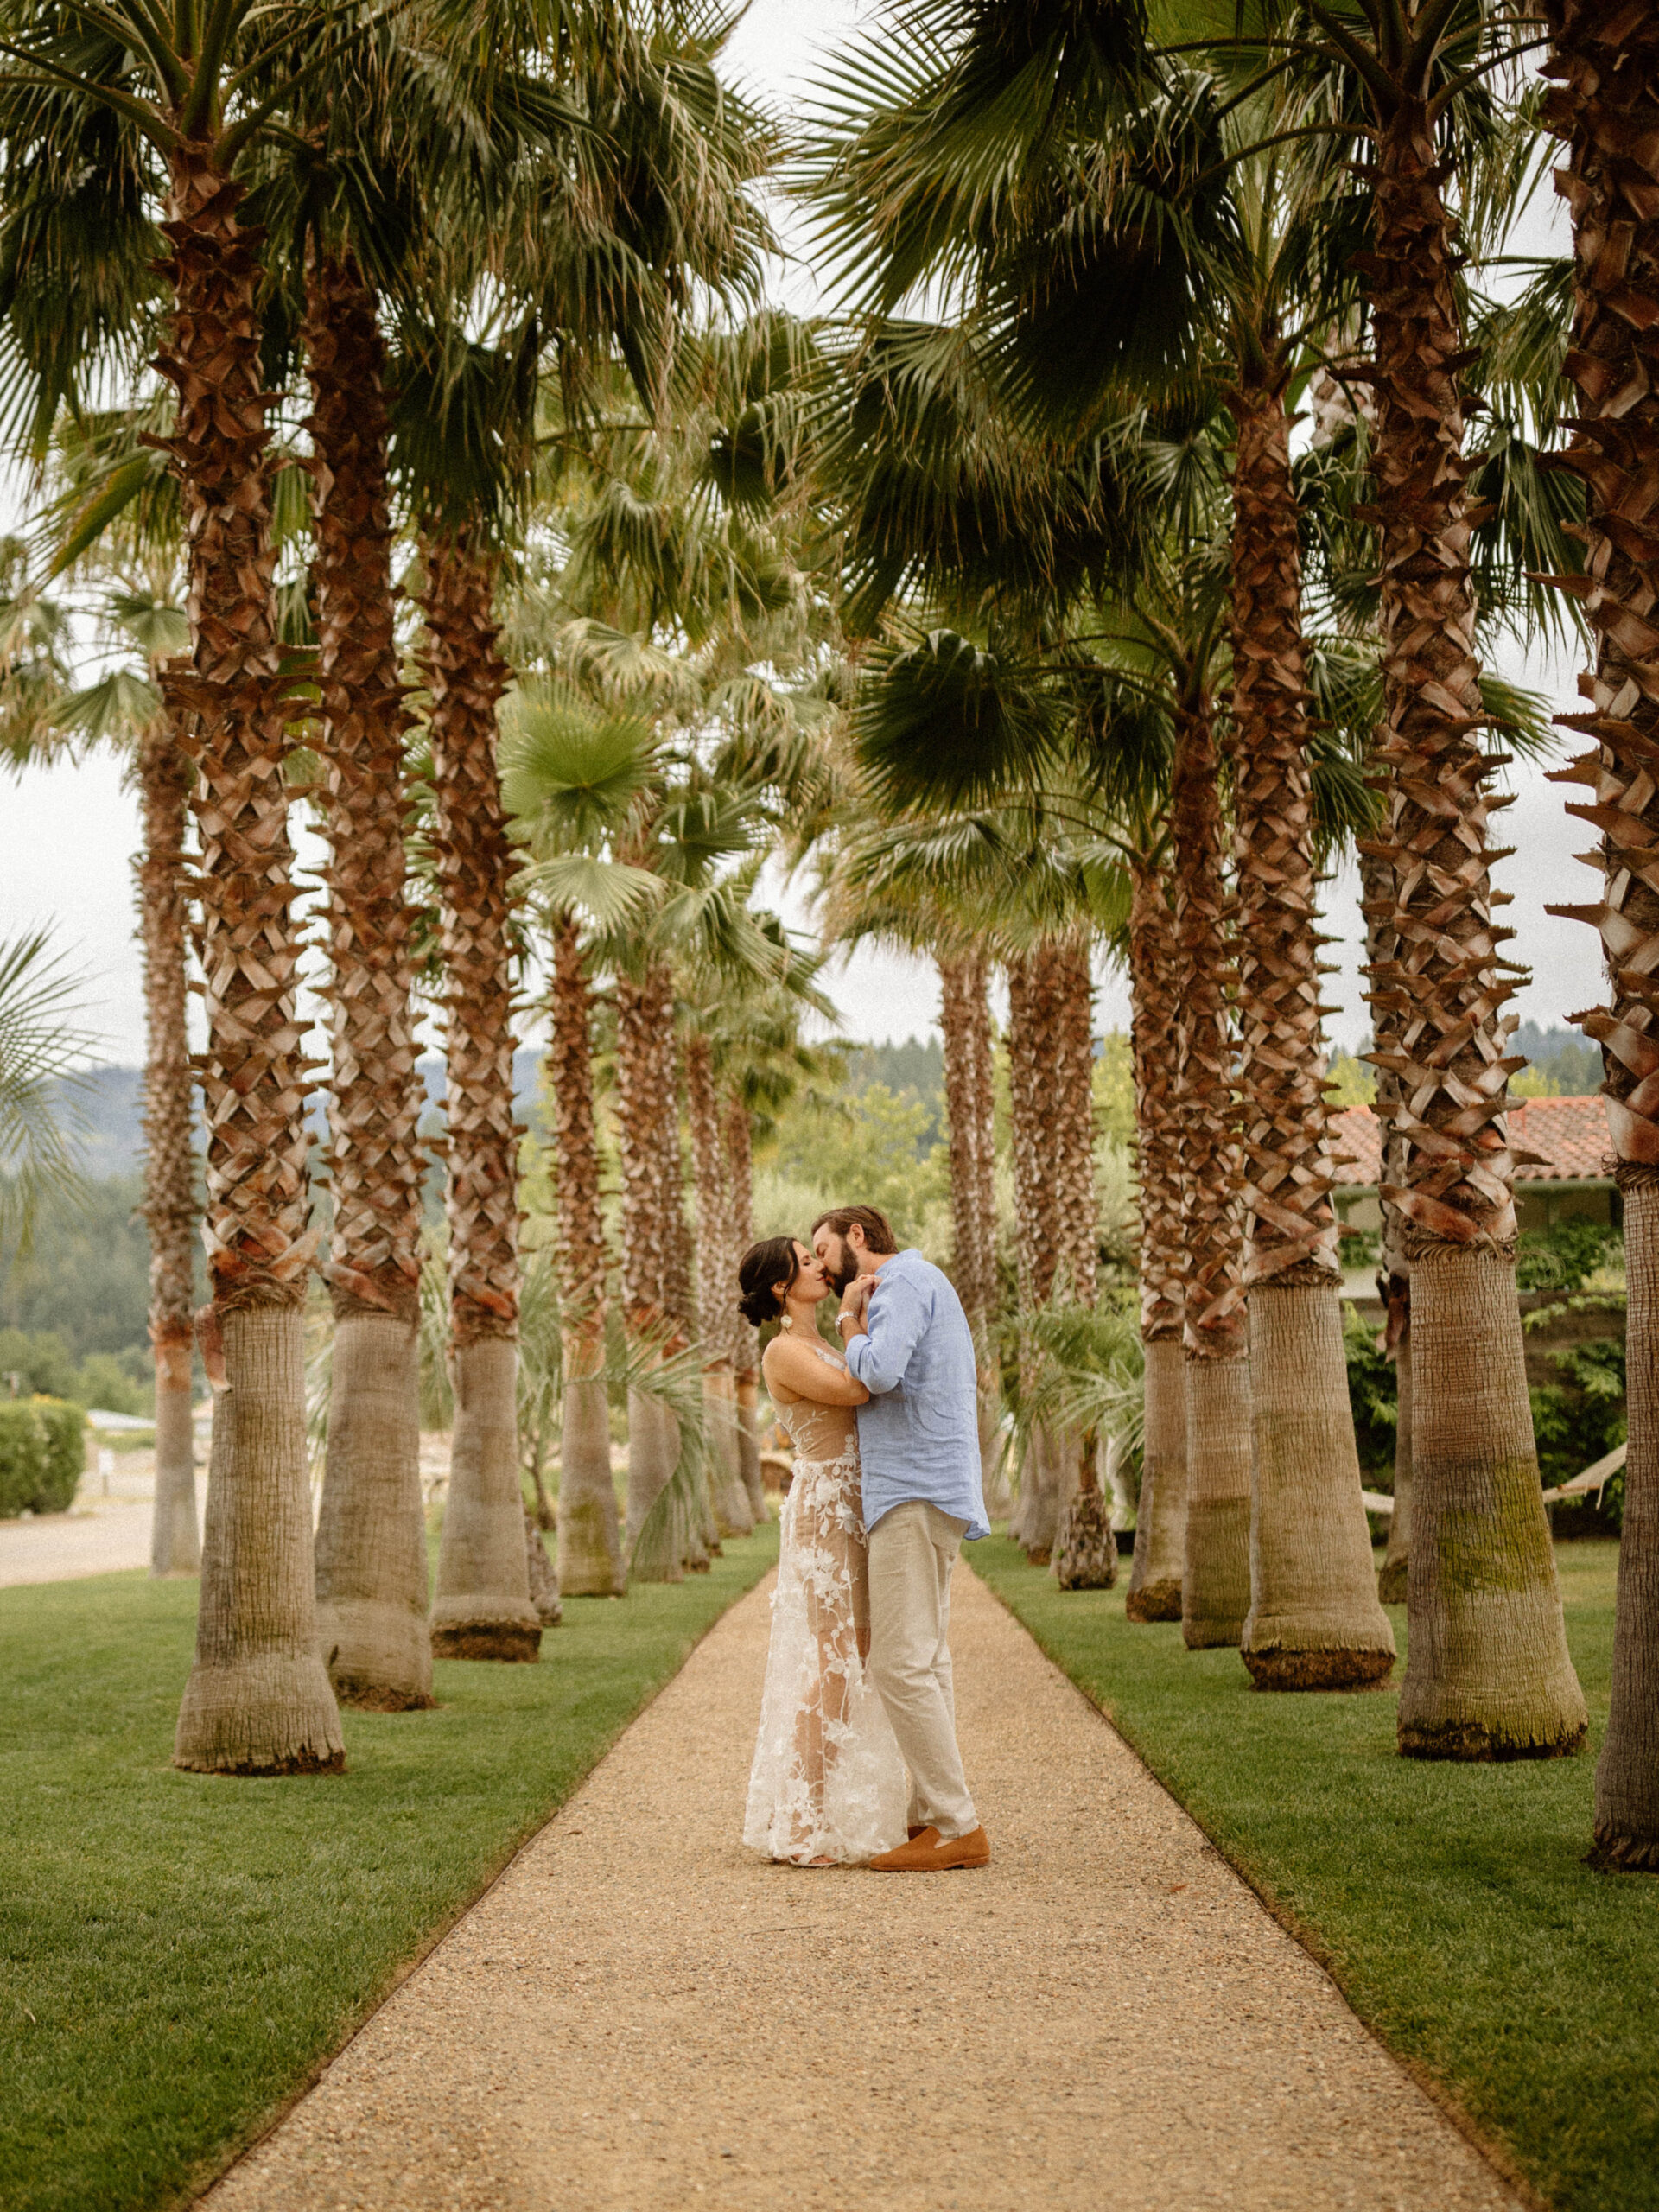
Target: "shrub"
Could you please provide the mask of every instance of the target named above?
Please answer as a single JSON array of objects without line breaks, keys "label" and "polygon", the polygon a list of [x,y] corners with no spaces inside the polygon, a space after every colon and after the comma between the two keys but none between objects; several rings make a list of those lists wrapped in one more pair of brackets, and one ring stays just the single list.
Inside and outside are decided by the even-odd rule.
[{"label": "shrub", "polygon": [[85,1466],[86,1414],[79,1405],[58,1400],[39,1399],[33,1402],[45,1436],[45,1471],[32,1503],[36,1513],[67,1511],[74,1499]]},{"label": "shrub", "polygon": [[1371,1485],[1392,1491],[1398,1403],[1397,1380],[1394,1363],[1376,1349],[1376,1328],[1363,1319],[1351,1302],[1344,1302],[1344,1338],[1348,1383],[1361,1471]]},{"label": "shrub", "polygon": [[0,1402],[0,1517],[14,1517],[26,1510],[41,1513],[65,1511],[73,1502],[84,1469],[84,1409],[63,1401],[39,1398]]},{"label": "shrub", "polygon": [[[1552,1486],[1570,1479],[1611,1450],[1625,1438],[1625,1347],[1621,1341],[1611,1338],[1591,1340],[1551,1351],[1558,1382],[1532,1388],[1530,1394],[1541,1470],[1546,1485]],[[1614,1477],[1603,1494],[1602,1512],[1617,1526],[1622,1522],[1623,1476]]]},{"label": "shrub", "polygon": [[32,1401],[0,1401],[0,1517],[13,1517],[34,1507],[34,1500],[48,1478],[46,1428]]},{"label": "shrub", "polygon": [[1520,1292],[1557,1291],[1566,1293],[1576,1292],[1605,1260],[1622,1252],[1622,1234],[1609,1225],[1574,1217],[1560,1223],[1548,1230],[1523,1231],[1517,1244],[1516,1283]]}]

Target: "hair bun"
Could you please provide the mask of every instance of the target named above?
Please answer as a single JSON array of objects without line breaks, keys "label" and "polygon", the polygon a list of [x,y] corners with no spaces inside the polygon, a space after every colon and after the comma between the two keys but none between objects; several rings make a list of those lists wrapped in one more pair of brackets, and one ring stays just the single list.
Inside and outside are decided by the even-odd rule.
[{"label": "hair bun", "polygon": [[746,1321],[758,1329],[778,1317],[779,1309],[776,1296],[770,1287],[762,1287],[747,1291],[740,1297],[738,1303],[739,1311]]}]

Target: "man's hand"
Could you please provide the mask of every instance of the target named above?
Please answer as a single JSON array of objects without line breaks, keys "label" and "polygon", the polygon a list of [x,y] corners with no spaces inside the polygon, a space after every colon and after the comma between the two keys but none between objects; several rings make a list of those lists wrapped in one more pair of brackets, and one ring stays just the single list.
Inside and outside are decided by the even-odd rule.
[{"label": "man's hand", "polygon": [[861,1275],[855,1278],[843,1292],[837,1318],[837,1328],[844,1343],[854,1336],[866,1332],[869,1301],[874,1281],[874,1277]]}]

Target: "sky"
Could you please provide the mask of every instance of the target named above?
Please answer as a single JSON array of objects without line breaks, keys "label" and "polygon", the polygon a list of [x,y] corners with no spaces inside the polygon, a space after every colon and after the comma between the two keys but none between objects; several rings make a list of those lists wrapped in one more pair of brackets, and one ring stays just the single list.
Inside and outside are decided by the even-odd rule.
[{"label": "sky", "polygon": [[[143,1020],[130,866],[137,842],[137,807],[117,760],[99,755],[74,766],[31,770],[0,784],[6,865],[0,884],[0,938],[48,925],[88,975],[89,1019],[111,1060],[132,1065],[143,1058]],[[1548,1028],[1600,999],[1599,939],[1586,925],[1546,916],[1545,904],[1588,900],[1596,878],[1573,858],[1592,841],[1587,826],[1567,817],[1562,802],[1573,794],[1546,781],[1541,767],[1510,771],[1516,803],[1496,823],[1515,855],[1497,864],[1494,880],[1514,898],[1504,918],[1518,932],[1510,951],[1532,966],[1531,980],[1512,1004],[1521,1017]],[[812,80],[838,42],[872,12],[857,0],[753,0],[729,48],[729,73],[780,109],[798,109]],[[823,979],[849,1036],[874,1042],[928,1033],[938,1027],[938,982],[929,963],[903,956],[862,950],[832,965]],[[1351,865],[1325,888],[1328,957],[1337,970],[1326,979],[1332,1041],[1352,1050],[1369,1032],[1358,974],[1363,941]],[[1499,658],[1504,674],[1548,695],[1558,713],[1574,707],[1575,671],[1517,647]],[[1128,994],[1122,976],[1103,965],[1096,1021],[1102,1029],[1128,1027]],[[1529,213],[1524,250],[1539,251],[1566,237],[1560,202],[1545,199]],[[778,289],[798,310],[817,303],[811,272],[798,257],[779,269]],[[771,893],[792,926],[810,930],[810,913],[799,887],[773,884]],[[323,855],[296,807],[293,817],[302,868],[317,867]],[[786,244],[799,242],[782,209],[778,215]]]}]

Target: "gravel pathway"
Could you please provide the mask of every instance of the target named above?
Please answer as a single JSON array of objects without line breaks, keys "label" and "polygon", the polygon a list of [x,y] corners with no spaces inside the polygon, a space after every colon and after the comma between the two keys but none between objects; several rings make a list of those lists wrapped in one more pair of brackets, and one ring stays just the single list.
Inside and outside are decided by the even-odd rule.
[{"label": "gravel pathway", "polygon": [[679,2212],[702,2201],[760,2212],[1083,2212],[1248,2208],[1248,2212],[1492,2212],[1516,2202],[1478,2156],[1362,2029],[1329,1980],[1274,1923],[1125,1746],[969,1571],[958,1572],[953,1637],[964,1758],[998,1857],[989,1872],[925,1879],[771,1867],[736,1841],[761,1681],[769,1585],[736,1605],[569,1804],[375,2017],[280,2127],[209,2194],[211,2212]]}]

